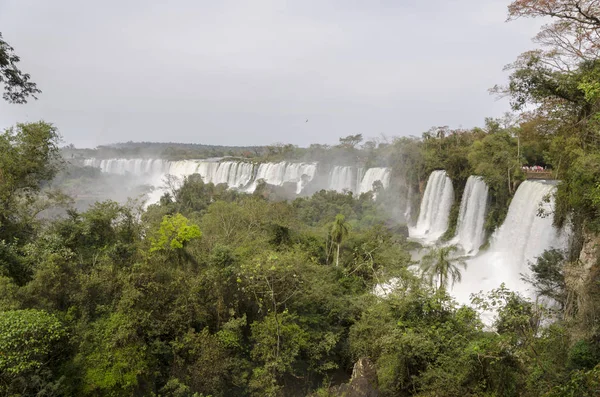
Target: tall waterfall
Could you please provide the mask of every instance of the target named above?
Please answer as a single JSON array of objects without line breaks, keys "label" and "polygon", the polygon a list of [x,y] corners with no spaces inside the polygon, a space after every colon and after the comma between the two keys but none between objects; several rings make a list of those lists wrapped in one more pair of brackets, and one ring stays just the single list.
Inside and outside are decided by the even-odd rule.
[{"label": "tall waterfall", "polygon": [[488,199],[488,187],[481,177],[477,176],[470,176],[467,181],[460,205],[460,210],[457,225],[457,232],[454,241],[464,248],[465,253],[472,255],[476,254],[480,246],[484,243],[485,235],[484,228],[486,211]]},{"label": "tall waterfall", "polygon": [[[552,248],[563,249],[567,248],[567,233],[557,230],[552,224],[552,213],[554,206],[553,195],[556,189],[553,184],[543,181],[525,181],[519,187],[511,202],[507,216],[503,224],[497,231],[492,238],[489,250],[484,254],[469,261],[467,270],[463,272],[463,280],[454,289],[454,293],[458,300],[465,303],[469,301],[469,294],[482,290],[487,291],[498,287],[502,282],[510,289],[530,295],[530,286],[523,281],[521,275],[529,273],[528,261],[532,261],[546,250]],[[540,209],[547,216],[539,216]]]},{"label": "tall waterfall", "polygon": [[389,185],[391,173],[389,168],[377,167],[367,169],[360,183],[358,191],[359,194],[365,193],[373,190],[373,183],[380,180],[384,188],[387,188]]},{"label": "tall waterfall", "polygon": [[424,195],[421,203],[419,215],[417,223],[414,228],[409,228],[410,236],[427,242],[433,242],[437,240],[444,234],[448,227],[448,221],[450,210],[454,200],[454,192],[451,180],[443,170],[438,170],[431,173],[428,179]]}]

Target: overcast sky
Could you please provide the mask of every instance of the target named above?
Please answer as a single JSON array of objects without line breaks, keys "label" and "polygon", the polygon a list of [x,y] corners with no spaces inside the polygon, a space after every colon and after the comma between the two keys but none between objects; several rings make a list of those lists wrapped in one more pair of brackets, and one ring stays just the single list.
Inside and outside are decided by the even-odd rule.
[{"label": "overcast sky", "polygon": [[92,1],[70,0],[0,0],[0,32],[22,58],[21,65],[43,91],[39,99],[22,106],[0,103],[0,128],[22,121],[44,120],[55,123],[66,141],[82,148],[123,141],[169,141],[233,145],[268,144],[280,141],[305,146],[311,143],[336,143],[340,136],[361,133],[366,137],[408,135],[419,135],[432,126],[471,127],[482,124],[486,116],[498,117],[508,110],[508,102],[495,99],[486,91],[495,84],[506,82],[507,74],[501,69],[520,53],[533,47],[531,40],[539,25],[529,19],[505,24],[507,0],[289,0],[211,0],[114,0]]}]

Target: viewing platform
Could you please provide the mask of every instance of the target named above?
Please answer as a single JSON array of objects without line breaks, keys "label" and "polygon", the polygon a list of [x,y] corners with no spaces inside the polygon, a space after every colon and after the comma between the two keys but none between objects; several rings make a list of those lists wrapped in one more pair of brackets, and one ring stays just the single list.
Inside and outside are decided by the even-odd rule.
[{"label": "viewing platform", "polygon": [[526,177],[527,180],[536,179],[550,179],[548,180],[556,179],[552,170],[544,170],[542,171],[525,171]]}]

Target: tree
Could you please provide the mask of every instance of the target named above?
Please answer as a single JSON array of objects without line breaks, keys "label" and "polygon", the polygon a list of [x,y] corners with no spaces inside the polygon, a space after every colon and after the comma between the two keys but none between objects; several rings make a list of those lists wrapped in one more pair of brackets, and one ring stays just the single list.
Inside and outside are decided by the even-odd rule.
[{"label": "tree", "polygon": [[52,380],[52,368],[61,352],[62,343],[67,336],[67,332],[59,320],[53,315],[41,310],[30,309],[26,310],[17,310],[0,312],[0,395],[36,395],[36,388],[42,389]]},{"label": "tree", "polygon": [[294,375],[294,364],[298,357],[308,345],[308,334],[298,325],[299,321],[297,317],[286,310],[278,315],[274,312],[265,317],[262,321],[254,321],[251,326],[254,347],[251,352],[252,357],[263,365],[254,369],[250,387],[258,392],[258,395],[275,397],[281,395],[280,388],[276,383],[279,377],[287,373]]},{"label": "tree", "polygon": [[515,0],[509,6],[509,20],[524,17],[536,18],[552,17],[554,21],[543,26],[534,41],[545,47],[549,50],[540,53],[551,66],[564,70],[569,70],[572,65],[580,62],[598,59],[600,55],[600,6],[597,0]]},{"label": "tree", "polygon": [[362,142],[363,138],[362,134],[358,134],[354,135],[351,135],[344,137],[339,138],[340,146],[344,148],[351,149],[355,149],[358,144]]},{"label": "tree", "polygon": [[26,281],[28,271],[23,268],[23,264],[16,254],[20,247],[33,238],[36,226],[40,222],[38,214],[44,210],[64,201],[65,196],[49,189],[44,189],[44,196],[38,194],[56,175],[63,165],[58,145],[60,137],[55,127],[44,122],[19,124],[0,133],[0,272],[10,276],[21,285]]},{"label": "tree", "polygon": [[544,251],[534,262],[529,262],[529,267],[532,273],[530,277],[527,276],[523,277],[523,280],[533,285],[538,295],[550,298],[560,304],[562,310],[565,308],[566,300],[567,296],[566,291],[566,286],[564,272],[563,268],[565,263],[565,257],[563,251],[553,249]]},{"label": "tree", "polygon": [[60,136],[56,128],[51,124],[42,121],[33,123],[20,123],[13,127],[6,129],[0,136],[0,180],[0,201],[5,206],[12,201],[15,195],[22,194],[30,196],[40,191],[43,182],[51,181],[63,165],[59,147]]},{"label": "tree", "polygon": [[350,225],[345,221],[344,215],[338,214],[333,222],[330,227],[330,237],[333,243],[335,243],[337,248],[336,259],[336,266],[339,266],[340,247],[342,243],[349,234]]},{"label": "tree", "polygon": [[446,288],[450,279],[453,286],[456,281],[461,282],[461,274],[460,267],[466,268],[466,262],[461,258],[451,256],[458,249],[456,245],[451,246],[441,247],[431,249],[421,260],[421,269],[424,277],[428,278],[429,283],[432,285],[435,278],[439,281],[438,289]]},{"label": "tree", "polygon": [[180,258],[186,245],[192,240],[200,238],[202,234],[198,226],[191,224],[188,219],[178,212],[177,214],[164,216],[156,236],[152,238],[150,251],[151,253],[159,251],[170,253],[177,253]]},{"label": "tree", "polygon": [[36,94],[41,93],[36,84],[30,81],[30,75],[21,71],[17,65],[20,59],[14,52],[14,48],[10,46],[7,42],[3,40],[1,32],[0,34],[0,83],[4,83],[4,92],[3,97],[7,102],[20,104],[25,103],[30,96],[37,100]]},{"label": "tree", "polygon": [[83,390],[85,395],[131,396],[148,369],[147,348],[136,331],[137,324],[129,317],[121,312],[112,312],[112,314],[101,318],[91,324],[87,324],[77,356],[74,360],[83,372],[82,383]]}]

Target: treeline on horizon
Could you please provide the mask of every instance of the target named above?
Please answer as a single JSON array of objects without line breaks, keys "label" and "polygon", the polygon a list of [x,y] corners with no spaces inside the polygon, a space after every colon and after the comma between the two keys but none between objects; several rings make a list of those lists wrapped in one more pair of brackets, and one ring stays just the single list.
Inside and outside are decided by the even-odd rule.
[{"label": "treeline on horizon", "polygon": [[[119,143],[99,146],[93,149],[77,148],[72,144],[62,147],[63,156],[67,159],[74,159],[97,158],[101,159],[120,158],[128,159],[141,158],[156,158],[174,161],[181,160],[217,158],[234,158],[259,162],[280,161],[319,161],[330,164],[337,161],[341,165],[356,165],[366,160],[356,155],[359,153],[358,149],[371,150],[384,147],[388,144],[387,139],[371,139],[364,142],[362,134],[357,134],[339,138],[339,145],[312,144],[305,148],[293,144],[277,143],[271,145],[257,146],[228,146],[187,143],[135,142]],[[357,151],[349,154],[348,149]]]}]

